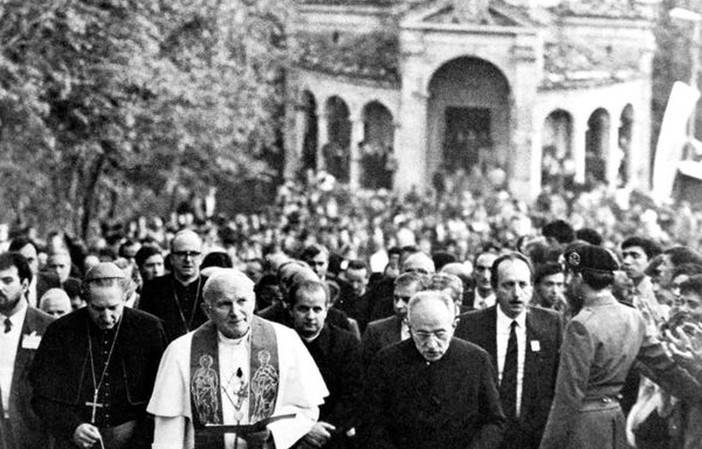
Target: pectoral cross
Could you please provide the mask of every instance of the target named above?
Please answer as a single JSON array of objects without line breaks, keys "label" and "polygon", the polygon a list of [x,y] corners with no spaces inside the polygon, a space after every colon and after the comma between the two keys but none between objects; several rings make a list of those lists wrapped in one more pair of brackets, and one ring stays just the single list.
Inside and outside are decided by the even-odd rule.
[{"label": "pectoral cross", "polygon": [[104,404],[100,403],[97,402],[98,396],[98,390],[94,391],[93,401],[91,402],[86,402],[85,405],[89,407],[92,407],[91,418],[91,424],[95,424],[96,414],[96,409],[104,407]]}]

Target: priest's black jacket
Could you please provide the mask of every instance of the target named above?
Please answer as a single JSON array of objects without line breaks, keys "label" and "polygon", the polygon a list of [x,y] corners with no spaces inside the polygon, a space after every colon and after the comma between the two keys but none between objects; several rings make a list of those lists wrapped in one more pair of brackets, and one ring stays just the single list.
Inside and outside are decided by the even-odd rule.
[{"label": "priest's black jacket", "polygon": [[355,428],[358,418],[358,408],[363,390],[362,377],[363,372],[361,360],[360,343],[352,333],[330,324],[325,324],[317,338],[309,342],[302,340],[313,358],[320,372],[329,391],[329,395],[320,407],[319,420],[332,424],[338,429],[332,440],[323,447],[327,449],[351,447],[351,443],[346,437],[349,431]]},{"label": "priest's black jacket", "polygon": [[[86,407],[84,403],[86,391],[92,391],[91,366],[89,359],[88,330],[91,322],[86,307],[55,320],[48,328],[35,355],[29,377],[34,393],[32,404],[36,413],[40,416],[57,439],[58,447],[64,447],[71,439],[76,427],[85,422]],[[138,414],[140,431],[148,427],[145,409],[152,392],[161,356],[167,344],[165,333],[159,319],[147,313],[124,307],[120,327],[114,347],[114,353],[110,366],[115,367],[114,372],[115,383],[120,383],[121,392],[126,390],[126,404],[112,404],[124,410]]]},{"label": "priest's black jacket", "polygon": [[488,354],[476,345],[454,338],[442,358],[435,362],[427,362],[416,348],[412,339],[399,342],[380,351],[371,365],[365,381],[364,400],[365,411],[362,416],[362,424],[359,435],[364,448],[401,449],[490,449],[499,447],[503,436],[505,421],[498,395],[496,374]]},{"label": "priest's black jacket", "polygon": [[139,309],[149,313],[161,319],[169,342],[197,328],[208,320],[202,308],[203,298],[203,288],[208,278],[201,275],[196,280],[185,286],[179,283],[173,274],[170,273],[145,282],[140,296]]}]

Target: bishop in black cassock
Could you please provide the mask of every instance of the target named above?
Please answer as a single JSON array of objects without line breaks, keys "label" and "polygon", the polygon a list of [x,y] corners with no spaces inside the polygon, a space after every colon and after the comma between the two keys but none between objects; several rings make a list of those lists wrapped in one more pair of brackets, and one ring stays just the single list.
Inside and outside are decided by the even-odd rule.
[{"label": "bishop in black cassock", "polygon": [[[119,275],[122,271],[111,263],[102,263],[89,271],[84,282],[88,287],[86,291],[87,307],[65,316],[50,325],[36,353],[30,376],[34,394],[32,402],[35,411],[44,421],[57,440],[56,448],[99,447],[98,435],[107,449],[150,448],[152,432],[145,410],[152,391],[160,357],[166,346],[166,337],[160,321],[152,315],[124,307],[124,292]],[[118,304],[106,304],[100,295],[113,290],[122,293],[122,302]]]}]

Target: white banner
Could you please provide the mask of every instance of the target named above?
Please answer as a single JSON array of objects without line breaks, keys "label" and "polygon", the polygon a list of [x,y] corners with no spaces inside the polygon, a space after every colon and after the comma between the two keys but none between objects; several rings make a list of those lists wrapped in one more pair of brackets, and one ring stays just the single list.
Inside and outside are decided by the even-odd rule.
[{"label": "white banner", "polygon": [[671,92],[663,119],[656,150],[653,171],[653,197],[660,201],[668,201],[671,195],[674,181],[678,168],[678,164],[682,157],[682,151],[687,139],[687,125],[690,117],[700,96],[700,91],[682,82],[676,82]]}]

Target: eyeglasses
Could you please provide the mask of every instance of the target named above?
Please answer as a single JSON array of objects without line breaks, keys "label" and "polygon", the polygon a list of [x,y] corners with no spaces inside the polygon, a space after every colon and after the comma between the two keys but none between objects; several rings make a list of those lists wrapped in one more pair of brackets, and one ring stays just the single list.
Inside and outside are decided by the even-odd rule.
[{"label": "eyeglasses", "polygon": [[188,257],[192,258],[196,258],[200,256],[202,252],[194,251],[175,251],[171,253],[174,257],[184,258]]}]

